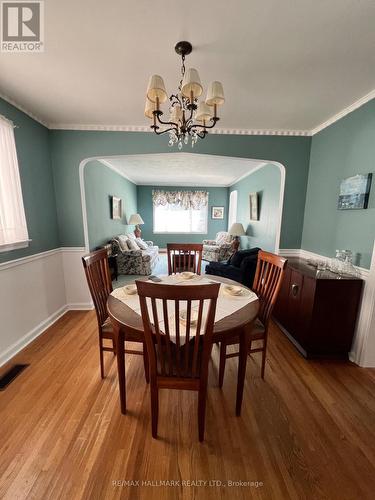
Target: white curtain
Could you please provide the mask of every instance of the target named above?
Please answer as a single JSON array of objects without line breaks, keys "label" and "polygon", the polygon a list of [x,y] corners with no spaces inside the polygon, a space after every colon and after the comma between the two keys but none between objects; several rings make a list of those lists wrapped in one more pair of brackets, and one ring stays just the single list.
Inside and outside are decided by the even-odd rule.
[{"label": "white curtain", "polygon": [[24,209],[15,142],[13,124],[0,116],[0,247],[4,245],[11,245],[17,243],[28,241],[28,234]]}]

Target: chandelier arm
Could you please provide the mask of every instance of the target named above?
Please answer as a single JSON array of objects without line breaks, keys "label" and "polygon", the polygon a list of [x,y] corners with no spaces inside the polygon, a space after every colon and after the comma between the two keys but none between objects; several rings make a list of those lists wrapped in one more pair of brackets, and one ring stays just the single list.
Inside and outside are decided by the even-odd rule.
[{"label": "chandelier arm", "polygon": [[161,120],[160,117],[162,113],[161,114],[156,111],[153,112],[153,113],[159,123],[163,125],[170,125],[176,129],[177,131],[178,126],[179,125],[174,122],[166,121]]},{"label": "chandelier arm", "polygon": [[219,119],[218,117],[215,117],[210,119],[212,122],[212,124],[210,125],[205,124],[207,125],[193,124],[194,129],[195,128],[208,129],[214,128],[216,124]]},{"label": "chandelier arm", "polygon": [[176,132],[176,129],[172,127],[159,131],[158,130],[160,127],[152,125],[151,126],[151,127],[157,135],[161,135],[166,133],[172,131]]}]

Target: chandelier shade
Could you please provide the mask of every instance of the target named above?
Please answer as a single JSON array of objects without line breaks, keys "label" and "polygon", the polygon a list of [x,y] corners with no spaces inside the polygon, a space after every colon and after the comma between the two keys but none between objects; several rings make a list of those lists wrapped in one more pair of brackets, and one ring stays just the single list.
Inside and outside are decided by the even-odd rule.
[{"label": "chandelier shade", "polygon": [[[163,79],[160,75],[151,75],[146,92],[145,116],[152,120],[151,129],[158,135],[169,134],[169,146],[177,144],[179,149],[190,142],[193,148],[199,138],[203,139],[216,124],[219,120],[217,113],[217,107],[225,103],[223,87],[221,82],[215,81],[210,84],[207,91],[206,101],[197,101],[203,93],[203,88],[198,71],[194,68],[185,69],[185,57],[192,52],[192,45],[186,41],[176,43],[175,50],[182,60],[180,81],[177,91],[168,97]],[[161,105],[169,101],[167,119],[163,118],[164,112]]]},{"label": "chandelier shade", "polygon": [[146,97],[145,109],[144,113],[147,118],[152,119],[153,119],[153,113],[156,108],[156,105],[152,101],[151,102],[147,96]]},{"label": "chandelier shade", "polygon": [[158,98],[160,103],[165,102],[168,98],[163,79],[160,75],[152,75],[150,78],[147,90],[147,95],[148,99],[154,103],[156,103]]},{"label": "chandelier shade", "polygon": [[184,77],[182,83],[182,93],[186,98],[190,99],[192,92],[193,94],[193,98],[197,98],[200,97],[203,91],[198,71],[194,68],[190,68],[185,72]]},{"label": "chandelier shade", "polygon": [[212,116],[210,107],[205,103],[204,102],[200,102],[196,111],[195,115],[195,119],[198,121],[203,123],[206,122],[208,123]]},{"label": "chandelier shade", "polygon": [[217,81],[213,81],[210,85],[207,92],[206,102],[209,106],[220,105],[224,104],[225,101],[223,87],[221,83]]}]

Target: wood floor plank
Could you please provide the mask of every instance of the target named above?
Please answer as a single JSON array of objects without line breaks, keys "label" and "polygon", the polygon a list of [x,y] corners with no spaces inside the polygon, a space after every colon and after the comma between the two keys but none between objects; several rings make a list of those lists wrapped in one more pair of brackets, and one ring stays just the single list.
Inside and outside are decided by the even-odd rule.
[{"label": "wood floor plank", "polygon": [[375,370],[360,368],[348,362],[336,361],[305,361],[275,325],[271,327],[265,382],[260,377],[260,358],[255,355],[249,360],[245,384],[242,416],[237,418],[234,411],[237,376],[237,359],[228,359],[223,389],[218,389],[218,349],[214,347],[210,369],[205,443],[198,442],[197,395],[191,392],[160,391],[159,440],[151,438],[149,388],[145,382],[142,359],[137,356],[126,356],[128,415],[121,415],[119,407],[115,358],[109,352],[105,357],[107,377],[103,382],[100,378],[95,314],[91,311],[68,313],[16,357],[13,362],[31,364],[0,396],[0,498],[9,499],[171,499],[286,499],[343,500],[372,499],[375,486]]}]

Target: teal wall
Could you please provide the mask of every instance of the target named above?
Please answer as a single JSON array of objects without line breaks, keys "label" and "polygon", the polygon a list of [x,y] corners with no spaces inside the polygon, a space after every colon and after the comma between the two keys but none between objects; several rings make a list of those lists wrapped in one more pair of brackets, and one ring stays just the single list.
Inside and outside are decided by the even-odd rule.
[{"label": "teal wall", "polygon": [[0,114],[11,120],[16,125],[15,132],[15,138],[26,218],[29,236],[32,240],[27,248],[0,253],[0,262],[8,261],[55,248],[60,247],[58,231],[55,194],[49,146],[49,130],[4,100],[0,99]]},{"label": "teal wall", "polygon": [[[115,235],[122,234],[134,230],[134,226],[128,226],[127,222],[132,214],[137,213],[137,187],[136,185],[98,161],[92,161],[85,166],[84,177],[86,204],[90,250],[107,242]],[[122,206],[123,216],[121,220],[111,219],[111,197],[115,196],[122,199]]]},{"label": "teal wall", "polygon": [[313,137],[312,142],[310,167],[302,243],[302,248],[325,256],[332,257],[336,249],[350,249],[357,254],[356,264],[369,269],[375,234],[375,177],[373,181],[368,210],[351,210],[343,211],[337,210],[337,204],[340,181],[344,178],[360,173],[375,172],[375,99],[368,103],[322,131]]},{"label": "teal wall", "polygon": [[[152,186],[137,186],[138,200],[138,212],[146,223],[142,227],[142,237],[146,240],[151,240],[161,248],[165,248],[167,243],[182,243],[186,242],[197,243],[201,243],[203,239],[213,239],[218,231],[227,231],[228,201],[228,188],[224,187],[202,187],[196,188],[192,187]],[[153,216],[152,189],[171,190],[195,190],[193,189],[205,190],[209,192],[208,232],[205,234],[153,234]],[[211,206],[224,206],[224,220],[219,220],[211,219]]]},{"label": "teal wall", "polygon": [[[173,152],[167,145],[167,138],[148,133],[134,132],[78,131],[54,130],[50,132],[52,159],[56,189],[56,197],[61,243],[65,246],[80,246],[84,245],[79,182],[79,164],[85,158],[127,154]],[[311,137],[224,135],[214,134],[199,142],[194,149],[195,153],[271,160],[280,162],[286,167],[286,181],[280,247],[285,248],[299,248],[301,244],[305,199],[307,184]]]},{"label": "teal wall", "polygon": [[[230,191],[237,190],[237,222],[242,223],[247,234],[246,236],[241,237],[241,249],[256,247],[269,251],[275,251],[275,242],[278,223],[280,190],[281,186],[281,174],[280,170],[277,166],[268,164],[248,176],[231,187]],[[250,212],[249,193],[258,192],[258,213],[259,221],[250,221]]]}]

